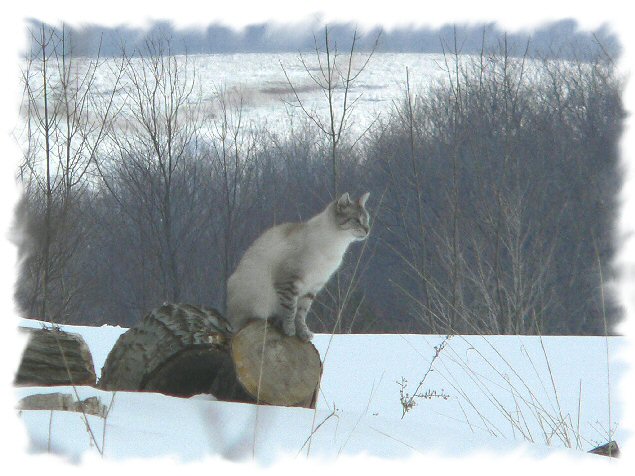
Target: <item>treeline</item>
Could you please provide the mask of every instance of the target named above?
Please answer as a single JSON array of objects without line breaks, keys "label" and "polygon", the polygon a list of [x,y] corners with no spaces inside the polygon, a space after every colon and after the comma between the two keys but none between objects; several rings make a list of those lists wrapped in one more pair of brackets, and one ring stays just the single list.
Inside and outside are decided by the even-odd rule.
[{"label": "treeline", "polygon": [[[616,208],[618,146],[624,114],[621,101],[621,85],[611,59],[599,45],[593,61],[529,60],[501,39],[497,48],[469,58],[450,48],[446,52],[445,79],[417,92],[411,88],[412,79],[404,72],[403,96],[364,132],[354,132],[351,85],[364,73],[336,66],[347,57],[328,48],[318,53],[332,56],[321,64],[324,81],[317,81],[339,113],[323,119],[304,107],[290,82],[290,101],[296,100],[298,113],[284,128],[263,126],[248,121],[240,98],[217,89],[211,102],[203,99],[193,63],[165,54],[165,42],[149,43],[139,62],[123,57],[108,63],[113,81],[106,87],[95,79],[105,64],[98,59],[76,66],[58,32],[42,27],[34,36],[41,48],[25,65],[24,129],[20,140],[25,152],[18,176],[25,188],[16,219],[21,262],[15,297],[26,316],[60,322],[131,325],[152,308],[167,301],[224,307],[225,283],[246,248],[263,231],[274,224],[308,219],[340,192],[371,192],[372,228],[369,240],[352,248],[342,268],[313,306],[308,324],[318,332],[400,332],[534,334],[605,334],[621,315],[605,286],[612,276],[613,230]],[[375,60],[370,52],[358,64]],[[346,104],[341,93],[351,92]]]},{"label": "treeline", "polygon": [[[135,28],[124,25],[109,27],[95,25],[81,26],[68,25],[55,27],[58,34],[65,28],[68,33],[74,56],[120,56],[124,45],[129,55],[143,54],[147,41],[158,35],[172,38],[172,54],[185,54],[285,52],[313,52],[315,45],[315,35],[320,39],[324,28],[318,21],[279,25],[268,23],[246,25],[243,29],[234,29],[221,24],[212,24],[204,28],[177,28],[170,21],[154,22],[148,29]],[[573,19],[546,23],[529,33],[523,31],[506,33],[495,23],[445,25],[439,28],[419,27],[397,27],[385,30],[378,26],[368,29],[357,44],[357,50],[370,50],[374,48],[374,40],[381,31],[381,40],[377,51],[386,52],[443,53],[445,43],[451,43],[455,35],[459,35],[462,54],[480,54],[485,42],[485,48],[495,48],[500,38],[506,35],[508,43],[518,46],[509,53],[522,56],[591,60],[598,40],[612,57],[620,54],[620,46],[616,36],[605,25],[594,31],[583,31]],[[352,23],[337,23],[329,26],[333,43],[343,45],[348,44],[356,28]],[[40,23],[34,21],[30,23],[35,31],[41,27]],[[31,41],[32,49],[38,50],[38,41]]]}]

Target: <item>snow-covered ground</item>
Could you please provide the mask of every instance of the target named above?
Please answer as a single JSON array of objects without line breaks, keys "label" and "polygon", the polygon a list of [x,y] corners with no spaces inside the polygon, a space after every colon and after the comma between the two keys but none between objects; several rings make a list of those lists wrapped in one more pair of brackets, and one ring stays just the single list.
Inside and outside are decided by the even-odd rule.
[{"label": "snow-covered ground", "polygon": [[[191,59],[199,75],[200,83],[204,85],[204,98],[209,100],[215,91],[222,89],[242,97],[247,117],[258,124],[266,121],[269,126],[275,125],[287,127],[288,116],[301,112],[288,104],[297,104],[288,82],[291,81],[306,109],[325,119],[328,115],[328,103],[323,92],[315,83],[310,75],[319,79],[319,65],[315,54],[307,53],[301,54],[285,53],[281,54],[233,54],[197,55]],[[406,68],[408,69],[412,89],[420,90],[435,80],[446,76],[443,56],[438,54],[376,53],[351,87],[348,99],[349,103],[355,99],[355,104],[351,124],[358,132],[363,130],[376,118],[391,111],[394,102],[402,100],[406,83]],[[363,52],[354,57],[353,74],[363,66],[367,57]],[[340,112],[343,99],[343,88],[335,90],[335,110]],[[338,59],[344,66],[346,59]]]},{"label": "snow-covered ground", "polygon": [[[340,456],[363,455],[393,460],[424,454],[463,456],[484,451],[499,455],[517,451],[540,458],[562,453],[590,460],[602,458],[585,452],[610,438],[622,443],[628,436],[620,424],[624,405],[617,390],[626,365],[617,357],[627,344],[622,337],[573,337],[455,336],[447,340],[420,390],[441,393],[447,398],[417,399],[417,404],[403,416],[400,394],[402,378],[407,380],[407,390],[411,395],[428,368],[444,335],[317,335],[314,340],[325,364],[317,410],[289,408],[216,401],[206,395],[185,399],[150,393],[105,392],[89,387],[78,387],[79,397],[98,396],[106,406],[112,405],[107,419],[88,416],[90,427],[105,458],[116,461],[164,456],[176,457],[180,461],[197,461],[208,455],[268,465],[289,456],[334,459]],[[20,415],[29,437],[29,450],[38,454],[50,450],[75,462],[97,452],[80,414],[70,412],[22,411]],[[90,348],[98,374],[117,337],[127,329],[116,327],[84,327],[62,326],[64,330],[81,333]],[[74,393],[72,388],[21,387],[15,390],[16,400],[28,394],[51,392]],[[22,320],[21,325],[40,327],[39,321]]]},{"label": "snow-covered ground", "polygon": [[[187,103],[193,107],[200,107],[206,119],[212,121],[219,110],[215,99],[221,91],[230,102],[230,113],[241,103],[244,126],[255,128],[265,127],[286,132],[292,118],[304,118],[304,114],[299,108],[289,83],[293,85],[305,109],[325,121],[329,113],[329,105],[324,93],[313,79],[322,80],[319,71],[320,66],[315,54],[310,53],[257,53],[178,55],[170,58],[176,63],[182,83],[193,87]],[[407,70],[412,91],[421,91],[438,79],[447,79],[447,65],[443,55],[414,53],[375,53],[366,65],[367,53],[358,53],[353,56],[352,75],[364,69],[351,84],[347,100],[349,107],[354,103],[348,123],[353,130],[359,133],[367,128],[375,119],[392,111],[395,103],[404,100]],[[129,113],[125,103],[130,103],[126,91],[134,95],[131,76],[125,74],[117,81],[122,62],[119,58],[100,59],[90,93],[95,96],[90,108],[98,108],[111,97],[115,83],[114,107],[119,113],[118,123],[123,127],[123,121]],[[74,58],[71,69],[81,79],[96,61],[86,58]],[[334,112],[339,119],[345,93],[339,80],[334,93]],[[41,80],[41,63],[36,59],[30,66],[34,84]],[[54,91],[59,81],[59,72],[54,68],[48,71],[50,84]],[[130,61],[131,70],[139,74],[143,69],[143,60],[133,57]],[[345,54],[338,57],[337,64],[340,69],[347,67]],[[461,59],[466,62],[470,56],[462,55]]]}]

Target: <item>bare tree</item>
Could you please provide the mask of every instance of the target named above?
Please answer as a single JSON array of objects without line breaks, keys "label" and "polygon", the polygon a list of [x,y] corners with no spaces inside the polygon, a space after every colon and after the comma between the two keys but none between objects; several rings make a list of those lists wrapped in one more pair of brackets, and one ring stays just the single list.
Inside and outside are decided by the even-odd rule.
[{"label": "bare tree", "polygon": [[[305,57],[300,54],[299,60],[310,79],[324,94],[328,111],[325,117],[310,108],[301,97],[300,93],[291,79],[284,65],[280,62],[281,67],[294,97],[294,102],[288,102],[291,106],[299,108],[306,117],[311,120],[322,134],[328,138],[330,149],[329,159],[331,163],[331,195],[333,199],[338,196],[340,181],[340,163],[345,153],[350,151],[372,126],[372,122],[345,147],[345,140],[351,128],[354,110],[357,102],[361,97],[361,93],[354,97],[352,91],[373,56],[379,41],[379,34],[370,52],[360,62],[357,57],[356,47],[359,37],[355,29],[348,53],[343,56],[329,36],[328,24],[324,29],[324,47],[322,51],[314,35],[315,59],[317,63],[317,69],[316,73]],[[360,65],[355,65],[359,61]]]},{"label": "bare tree", "polygon": [[[187,55],[177,57],[170,54],[170,39],[160,37],[147,40],[145,50],[132,57],[124,54],[125,68],[125,97],[118,123],[110,130],[108,147],[103,149],[103,158],[98,162],[100,175],[106,188],[121,206],[121,213],[126,213],[141,233],[139,238],[150,251],[154,266],[158,266],[162,300],[177,301],[182,298],[182,276],[185,271],[180,256],[183,247],[195,232],[195,225],[202,218],[186,211],[185,204],[176,199],[177,194],[188,194],[190,202],[198,190],[198,171],[193,159],[200,153],[198,134],[202,123],[200,91],[196,89],[196,68]],[[134,215],[126,205],[125,194],[134,196],[140,211]]]},{"label": "bare tree", "polygon": [[[24,113],[26,117],[25,137],[19,138],[26,148],[20,171],[20,178],[25,186],[26,199],[30,204],[30,216],[22,218],[36,237],[23,271],[27,275],[30,289],[29,295],[23,303],[28,310],[43,319],[64,320],[79,293],[82,282],[72,275],[72,261],[86,232],[79,216],[81,203],[86,197],[86,192],[91,186],[89,175],[96,151],[104,138],[106,128],[113,115],[113,98],[121,76],[121,70],[116,71],[110,89],[100,96],[96,92],[96,82],[104,64],[98,53],[96,58],[88,60],[75,58],[71,47],[71,40],[64,27],[59,32],[42,24],[37,31],[31,30],[33,48],[25,63],[22,78],[25,90]],[[91,114],[98,105],[103,115]]]},{"label": "bare tree", "polygon": [[210,206],[210,212],[215,215],[223,215],[221,220],[213,220],[212,232],[215,236],[214,244],[220,255],[221,269],[221,307],[225,307],[226,297],[226,283],[237,262],[243,244],[245,233],[249,226],[248,212],[257,199],[252,192],[257,178],[257,132],[253,123],[247,121],[244,116],[244,100],[240,93],[233,95],[224,87],[217,87],[212,101],[214,114],[207,122],[207,141],[209,145],[208,159],[211,167],[211,179],[214,187],[210,199],[216,199],[215,206]]},{"label": "bare tree", "polygon": [[[283,221],[305,220],[340,192],[372,191],[373,229],[370,240],[347,252],[346,263],[312,310],[321,332],[356,332],[602,333],[604,310],[609,323],[620,314],[601,291],[604,277],[610,276],[611,228],[615,205],[613,194],[619,183],[615,170],[623,114],[620,83],[608,58],[562,61],[553,53],[543,60],[528,59],[526,44],[515,49],[502,36],[497,49],[466,58],[456,35],[440,64],[444,78],[416,92],[412,74],[407,69],[402,100],[368,128],[359,126],[355,109],[361,99],[355,91],[374,53],[357,53],[358,35],[341,55],[327,27],[322,45],[315,39],[315,58],[300,56],[301,79],[283,64],[290,91],[289,128],[248,121],[248,106],[238,92],[221,87],[205,97],[197,72],[197,58],[173,55],[168,38],[152,38],[141,52],[107,60],[75,58],[67,33],[45,27],[32,32],[34,49],[24,62],[23,128],[18,139],[25,148],[19,176],[26,192],[20,206],[23,263],[18,296],[26,312],[49,319],[130,324],[148,309],[167,299],[222,306],[226,280],[242,252],[264,228]],[[320,104],[308,102],[305,85],[322,93]]]},{"label": "bare tree", "polygon": [[[377,35],[373,48],[362,58],[356,50],[359,37],[355,29],[347,54],[342,55],[338,49],[337,44],[331,39],[328,24],[324,29],[324,44],[322,49],[314,35],[314,58],[317,65],[316,72],[304,56],[300,55],[299,60],[310,81],[323,93],[327,111],[325,115],[318,112],[307,105],[282,62],[280,64],[294,99],[287,104],[300,110],[305,117],[309,119],[328,142],[329,146],[328,160],[330,164],[330,184],[328,188],[331,200],[337,198],[344,180],[342,176],[344,158],[352,155],[353,149],[372,127],[374,120],[360,132],[352,131],[355,107],[362,94],[354,96],[353,89],[373,56],[381,36]],[[336,272],[334,283],[326,287],[326,292],[333,302],[333,306],[328,306],[321,300],[317,301],[333,312],[331,331],[342,332],[342,315],[355,287],[355,281],[349,279],[348,286],[343,286],[340,272]],[[357,265],[362,258],[361,254],[357,259]],[[353,310],[352,319],[357,315]],[[361,248],[366,251],[366,245]],[[358,271],[358,266],[353,269]]]},{"label": "bare tree", "polygon": [[[396,108],[376,146],[379,169],[391,185],[379,229],[382,245],[399,258],[401,276],[390,278],[400,294],[407,297],[408,311],[428,328],[446,332],[509,333],[560,332],[571,318],[583,324],[594,314],[600,315],[598,295],[588,277],[593,250],[583,240],[572,236],[596,236],[597,226],[611,216],[607,190],[615,190],[612,146],[617,130],[614,122],[620,115],[619,99],[614,96],[619,89],[611,80],[609,70],[596,62],[578,63],[559,60],[531,61],[527,58],[527,45],[514,55],[504,36],[497,50],[470,58],[457,55],[457,41],[442,65],[447,78],[413,98],[407,80],[404,99]],[[588,200],[589,184],[594,184],[593,194],[606,197],[600,200]],[[593,154],[602,149],[604,156]]]}]

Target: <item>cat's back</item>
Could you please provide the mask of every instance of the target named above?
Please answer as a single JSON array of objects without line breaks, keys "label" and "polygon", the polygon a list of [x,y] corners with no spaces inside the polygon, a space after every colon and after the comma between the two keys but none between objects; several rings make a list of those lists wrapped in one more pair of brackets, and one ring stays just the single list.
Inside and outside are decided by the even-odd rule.
[{"label": "cat's back", "polygon": [[251,262],[264,260],[270,263],[277,261],[297,249],[301,244],[304,225],[301,223],[285,223],[271,227],[262,233],[246,251],[241,262]]}]

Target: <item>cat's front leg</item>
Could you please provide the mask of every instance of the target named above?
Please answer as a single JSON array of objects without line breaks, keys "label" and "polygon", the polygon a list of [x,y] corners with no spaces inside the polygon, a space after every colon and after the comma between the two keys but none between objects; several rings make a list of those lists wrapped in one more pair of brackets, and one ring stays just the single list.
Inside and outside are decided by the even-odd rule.
[{"label": "cat's front leg", "polygon": [[296,335],[302,340],[306,342],[310,341],[313,337],[313,333],[309,329],[306,323],[306,316],[315,297],[312,293],[307,293],[298,299],[297,310],[295,320]]},{"label": "cat's front leg", "polygon": [[288,336],[292,336],[296,334],[296,329],[295,318],[297,310],[298,300],[298,287],[295,281],[285,281],[287,282],[276,283],[275,288],[279,298],[280,310],[281,311],[279,315],[282,331]]}]

